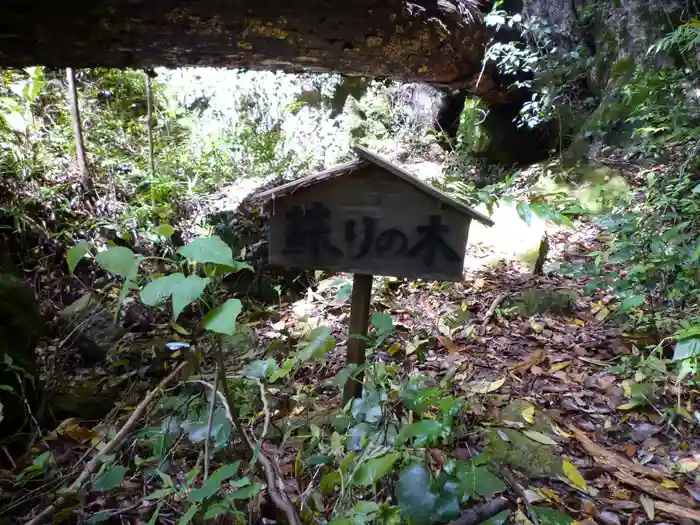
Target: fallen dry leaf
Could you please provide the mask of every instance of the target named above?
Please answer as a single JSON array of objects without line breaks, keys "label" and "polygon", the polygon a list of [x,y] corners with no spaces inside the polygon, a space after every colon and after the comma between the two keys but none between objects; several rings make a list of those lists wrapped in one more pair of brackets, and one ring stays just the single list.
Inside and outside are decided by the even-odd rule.
[{"label": "fallen dry leaf", "polygon": [[513,372],[524,372],[539,364],[543,362],[546,358],[545,350],[540,348],[541,349],[537,349],[531,353],[522,361],[516,364],[508,366],[508,369]]},{"label": "fallen dry leaf", "polygon": [[447,350],[449,355],[459,354],[459,348],[457,344],[453,340],[446,336],[438,334],[437,339],[443,347]]},{"label": "fallen dry leaf", "polygon": [[675,481],[667,479],[665,479],[661,481],[661,486],[665,488],[672,489],[677,489],[680,487],[679,486]]},{"label": "fallen dry leaf", "polygon": [[677,465],[680,472],[684,473],[688,473],[693,471],[700,467],[700,459],[694,458],[684,458],[678,461]]},{"label": "fallen dry leaf", "polygon": [[469,390],[474,393],[480,394],[484,394],[488,393],[493,392],[501,388],[505,383],[507,376],[503,376],[502,378],[494,381],[484,380],[477,381],[473,383],[469,386]]},{"label": "fallen dry leaf", "polygon": [[657,470],[633,462],[626,458],[607,450],[593,442],[584,432],[569,422],[567,426],[574,436],[581,444],[585,451],[592,456],[599,462],[605,465],[610,465],[619,468],[623,468],[629,471],[659,480],[665,479],[665,474]]},{"label": "fallen dry leaf", "polygon": [[646,495],[640,495],[640,502],[650,520],[654,520],[655,510],[654,500]]},{"label": "fallen dry leaf", "polygon": [[585,480],[577,468],[573,464],[566,460],[562,461],[562,468],[564,473],[569,480],[577,487],[583,491],[587,493],[588,491],[588,487]]},{"label": "fallen dry leaf", "polygon": [[539,443],[547,445],[558,445],[555,441],[549,437],[537,431],[526,430],[521,431],[529,438]]},{"label": "fallen dry leaf", "polygon": [[552,375],[564,369],[570,365],[572,363],[569,361],[563,361],[552,365],[548,371],[549,374]]}]

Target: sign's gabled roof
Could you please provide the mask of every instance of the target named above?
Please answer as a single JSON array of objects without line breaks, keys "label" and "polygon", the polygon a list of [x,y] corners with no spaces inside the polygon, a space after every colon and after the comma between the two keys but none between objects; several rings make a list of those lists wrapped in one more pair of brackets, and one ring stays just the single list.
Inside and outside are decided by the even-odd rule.
[{"label": "sign's gabled roof", "polygon": [[351,173],[370,164],[373,164],[391,173],[425,193],[458,211],[488,226],[492,226],[494,222],[488,217],[476,211],[430,185],[425,183],[407,171],[384,158],[360,146],[354,146],[354,150],[361,159],[335,166],[325,171],[312,174],[302,178],[260,193],[255,196],[256,199],[265,200],[283,197],[303,188],[328,180]]}]

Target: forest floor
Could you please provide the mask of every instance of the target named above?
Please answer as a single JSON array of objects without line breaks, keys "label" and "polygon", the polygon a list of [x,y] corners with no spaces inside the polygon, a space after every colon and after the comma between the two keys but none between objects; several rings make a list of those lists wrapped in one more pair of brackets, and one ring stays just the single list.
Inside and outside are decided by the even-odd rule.
[{"label": "forest floor", "polygon": [[[376,278],[371,311],[390,315],[374,319],[374,337],[367,359],[394,367],[399,378],[423,375],[452,395],[467,400],[456,430],[449,442],[432,446],[427,452],[435,471],[449,458],[470,459],[489,449],[491,458],[511,467],[517,474],[508,487],[516,522],[534,521],[531,504],[559,509],[580,523],[615,525],[649,522],[700,522],[700,487],[691,475],[700,465],[700,435],[678,394],[671,375],[629,365],[648,343],[646,335],[625,333],[615,317],[615,296],[589,294],[586,278],[568,278],[549,273],[535,276],[516,260],[491,264],[468,264],[468,273],[461,283],[438,283]],[[118,334],[107,364],[72,355],[65,332],[44,342],[41,352],[49,374],[55,379],[57,366],[63,390],[86,403],[59,412],[73,415],[45,433],[33,446],[39,459],[51,453],[55,468],[49,476],[41,460],[4,474],[6,480],[21,470],[20,482],[3,503],[3,516],[32,515],[49,503],[46,497],[86,468],[85,460],[114,438],[119,414],[128,414],[188,352],[185,344],[197,349],[200,360],[190,370],[194,381],[212,381],[211,342],[189,324],[173,325],[165,316],[141,307],[134,300],[126,305],[132,319],[126,331]],[[303,364],[287,388],[268,387],[271,407],[251,403],[250,425],[259,425],[264,411],[272,428],[293,423],[327,429],[331,415],[342,409],[342,392],[336,382],[344,366],[350,303],[346,292],[350,277],[336,274],[308,290],[301,300],[251,308],[238,320],[242,328],[227,357],[227,375],[241,374],[247,362],[272,358],[280,365],[303,334],[321,325],[329,327],[337,344],[321,363]],[[157,499],[145,496],[158,493],[163,479],[139,471],[139,441],[150,428],[161,434],[165,417],[145,415],[130,431],[125,454],[137,467],[110,487],[53,516],[64,519],[76,514],[93,524],[115,518],[147,521]],[[271,439],[262,446],[276,463],[291,499],[305,499],[313,483],[298,472],[299,439]],[[181,482],[202,459],[191,444],[219,431],[206,417],[191,424],[182,437],[162,444]],[[590,223],[577,223],[577,231],[550,230],[550,264],[583,257],[599,244],[597,229]],[[162,523],[178,523],[184,511],[177,499],[162,508]],[[493,259],[480,243],[469,250],[469,261]],[[247,515],[266,516],[264,500],[250,501]],[[170,384],[168,402],[155,407],[172,410],[177,388]],[[633,385],[654,384],[656,396],[633,389]],[[119,291],[108,283],[102,290],[114,300]],[[56,363],[57,348],[66,354]]]}]

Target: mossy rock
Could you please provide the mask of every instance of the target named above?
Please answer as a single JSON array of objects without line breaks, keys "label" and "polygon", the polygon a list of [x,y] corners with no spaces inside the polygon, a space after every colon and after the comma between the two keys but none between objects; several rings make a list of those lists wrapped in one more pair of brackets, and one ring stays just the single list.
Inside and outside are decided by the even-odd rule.
[{"label": "mossy rock", "polygon": [[571,314],[575,308],[576,302],[579,298],[578,294],[574,291],[563,289],[555,289],[551,290],[543,289],[533,289],[522,292],[514,297],[508,302],[509,306],[515,306],[519,314],[529,317],[538,314],[553,314],[558,315]]},{"label": "mossy rock", "polygon": [[530,476],[563,476],[562,460],[556,452],[555,447],[537,442],[529,438],[520,431],[512,428],[488,428],[485,432],[485,443],[484,454],[493,461],[504,464],[523,472]]},{"label": "mossy rock", "polygon": [[0,439],[16,433],[22,428],[26,429],[26,406],[23,400],[25,396],[31,408],[36,404],[38,372],[35,349],[43,329],[44,320],[33,290],[29,284],[21,279],[6,273],[0,273],[0,385],[4,385],[0,392],[0,402],[3,407],[2,412],[3,418],[0,424]]},{"label": "mossy rock", "polygon": [[[485,429],[485,455],[496,462],[502,463],[522,471],[530,475],[562,475],[562,461],[558,455],[557,446],[544,444],[534,440],[527,436],[521,431],[534,431],[546,436],[551,436],[550,421],[546,414],[524,399],[520,399],[512,402],[501,410],[498,418],[500,422],[508,427]],[[525,418],[522,413],[531,408],[532,423]],[[521,429],[509,428],[520,424]]]}]

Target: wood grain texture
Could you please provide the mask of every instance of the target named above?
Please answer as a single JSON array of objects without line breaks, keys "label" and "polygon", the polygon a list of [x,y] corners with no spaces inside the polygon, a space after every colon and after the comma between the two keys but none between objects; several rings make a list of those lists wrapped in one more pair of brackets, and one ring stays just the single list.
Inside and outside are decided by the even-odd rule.
[{"label": "wood grain texture", "polygon": [[0,5],[0,62],[2,66],[22,67],[40,64],[52,67],[107,67],[200,66],[235,67],[297,71],[333,71],[349,75],[383,77],[463,87],[488,94],[489,75],[479,75],[488,33],[476,4],[454,0],[356,0],[341,2],[322,0],[69,0],[38,4],[22,0],[4,0]]},{"label": "wood grain texture", "polygon": [[[369,323],[369,317],[373,276],[365,274],[355,274],[353,278],[353,287],[351,301],[351,311],[349,331],[347,343],[347,363],[360,366],[365,363],[366,341],[353,335],[367,336]],[[362,396],[363,374],[361,373],[353,378],[349,378],[344,387],[344,401],[346,402],[353,398],[358,398]]]},{"label": "wood grain texture", "polygon": [[[453,281],[462,279],[464,258],[469,229],[470,217],[381,168],[371,165],[356,170],[350,174],[300,189],[285,197],[269,201],[267,207],[270,214],[270,260],[272,264],[294,268],[312,268],[355,273]],[[307,218],[313,217],[313,210],[320,205],[330,212],[325,225],[319,220],[309,220],[305,231],[327,229],[328,234],[315,257],[308,245],[297,253],[289,251],[296,244],[290,241],[290,227],[296,221],[291,217],[304,213]],[[436,219],[445,228],[440,237],[445,244],[438,246],[430,258],[430,247],[421,243],[425,232],[424,228]],[[354,223],[354,235],[348,236],[348,223]],[[365,235],[371,224],[373,236]],[[304,243],[307,239],[297,236],[296,240]]]}]

